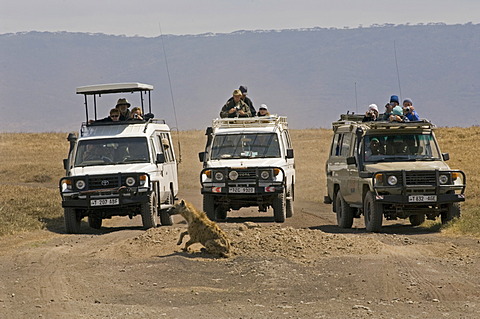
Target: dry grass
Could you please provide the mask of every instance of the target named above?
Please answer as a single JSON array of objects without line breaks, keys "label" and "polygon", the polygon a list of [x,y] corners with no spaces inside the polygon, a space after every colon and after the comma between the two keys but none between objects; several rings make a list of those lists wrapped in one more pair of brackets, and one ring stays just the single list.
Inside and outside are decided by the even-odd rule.
[{"label": "dry grass", "polygon": [[[0,135],[0,235],[44,227],[57,227],[62,221],[63,212],[61,208],[61,201],[57,188],[58,181],[64,174],[62,159],[66,157],[68,150],[67,133],[17,134],[5,133]],[[462,169],[467,175],[467,201],[463,206],[462,218],[449,226],[448,231],[456,233],[480,234],[480,167],[476,165],[475,159],[480,153],[480,144],[475,139],[480,137],[480,127],[469,128],[438,128],[437,135],[443,152],[449,152],[451,158],[449,165],[453,168]],[[297,176],[295,195],[296,199],[323,202],[323,197],[326,193],[325,166],[332,132],[326,129],[311,129],[307,130],[291,130],[295,152]],[[202,165],[198,159],[198,153],[204,150],[205,142],[204,131],[197,130],[174,133],[174,140],[181,142],[181,156],[182,162],[179,166],[179,177],[180,189],[200,190],[199,175]],[[175,148],[178,156],[178,143],[175,142]],[[435,223],[429,227],[439,227]]]}]

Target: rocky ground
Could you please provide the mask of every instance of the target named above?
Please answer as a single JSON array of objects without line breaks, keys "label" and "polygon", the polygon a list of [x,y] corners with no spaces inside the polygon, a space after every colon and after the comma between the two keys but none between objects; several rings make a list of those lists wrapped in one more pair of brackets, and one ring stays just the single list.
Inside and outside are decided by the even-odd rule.
[{"label": "rocky ground", "polygon": [[[258,213],[249,208],[233,214],[226,222],[218,224],[229,234],[234,250],[231,258],[216,258],[202,252],[199,244],[192,245],[192,253],[183,252],[176,244],[180,233],[186,226],[181,217],[175,216],[175,225],[142,231],[140,219],[116,218],[105,221],[102,230],[90,230],[86,222],[81,226],[85,233],[80,235],[66,235],[62,229],[41,231],[2,238],[0,249],[0,318],[329,318],[480,318],[479,240],[475,238],[453,237],[431,230],[410,226],[404,221],[389,222],[379,234],[366,233],[360,220],[356,220],[353,229],[343,230],[335,226],[335,216],[328,205],[296,201],[295,215],[283,224],[274,224],[270,213]],[[200,208],[200,195],[190,195],[195,205]]]}]

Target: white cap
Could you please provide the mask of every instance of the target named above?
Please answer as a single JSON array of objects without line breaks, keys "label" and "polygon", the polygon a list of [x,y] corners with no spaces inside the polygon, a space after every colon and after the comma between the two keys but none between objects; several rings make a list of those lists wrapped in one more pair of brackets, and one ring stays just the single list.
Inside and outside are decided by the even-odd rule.
[{"label": "white cap", "polygon": [[261,104],[259,108],[259,109],[263,109],[268,110],[268,108],[266,104]]},{"label": "white cap", "polygon": [[376,104],[370,104],[369,106],[369,110],[376,110],[378,113],[378,108]]}]

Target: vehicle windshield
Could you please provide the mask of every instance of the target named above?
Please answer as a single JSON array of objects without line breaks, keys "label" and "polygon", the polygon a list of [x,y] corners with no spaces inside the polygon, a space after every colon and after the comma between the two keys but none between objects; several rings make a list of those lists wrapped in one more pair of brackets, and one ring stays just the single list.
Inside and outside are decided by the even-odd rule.
[{"label": "vehicle windshield", "polygon": [[147,142],[146,138],[140,137],[134,137],[130,138],[118,138],[106,139],[84,140],[79,142],[76,153],[74,166],[85,166],[108,165],[122,164],[139,163],[145,163],[150,162]]},{"label": "vehicle windshield", "polygon": [[362,149],[364,150],[364,161],[367,162],[417,161],[425,161],[440,160],[440,153],[432,134],[420,134],[378,135],[370,135],[364,137],[364,144]]},{"label": "vehicle windshield", "polygon": [[280,148],[277,134],[273,133],[250,133],[248,134],[236,134],[216,135],[213,141],[210,159],[212,160],[227,159],[250,158],[275,158],[280,157]]}]

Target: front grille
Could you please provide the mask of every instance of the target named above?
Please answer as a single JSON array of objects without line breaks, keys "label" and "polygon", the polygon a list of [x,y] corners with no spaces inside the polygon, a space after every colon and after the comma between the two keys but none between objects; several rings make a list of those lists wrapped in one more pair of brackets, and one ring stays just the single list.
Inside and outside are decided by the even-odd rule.
[{"label": "front grille", "polygon": [[88,181],[88,188],[91,190],[96,189],[115,188],[120,186],[124,184],[125,181],[118,175],[111,175],[109,176],[89,176]]},{"label": "front grille", "polygon": [[236,170],[238,174],[238,178],[237,181],[254,180],[256,179],[257,175],[256,170],[254,169],[238,169],[240,170]]},{"label": "front grille", "polygon": [[406,172],[406,185],[409,186],[429,185],[434,186],[436,185],[436,172],[434,171],[414,171],[412,172]]}]

